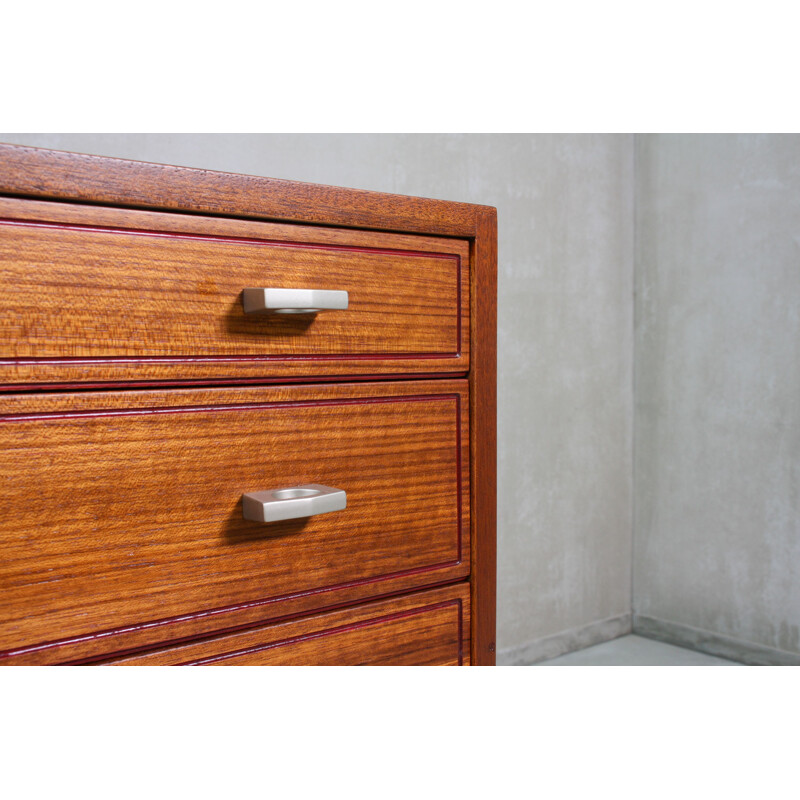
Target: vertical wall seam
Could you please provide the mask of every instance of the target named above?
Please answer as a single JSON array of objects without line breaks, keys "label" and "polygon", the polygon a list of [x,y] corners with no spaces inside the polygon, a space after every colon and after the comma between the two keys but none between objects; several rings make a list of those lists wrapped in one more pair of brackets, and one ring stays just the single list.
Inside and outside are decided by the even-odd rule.
[{"label": "vertical wall seam", "polygon": [[638,261],[639,214],[638,180],[639,166],[639,134],[633,132],[632,145],[632,163],[631,167],[632,183],[632,195],[630,212],[633,226],[631,240],[632,247],[631,262],[632,277],[631,348],[631,402],[630,423],[631,447],[630,544],[630,613],[633,620],[635,604],[635,561],[637,530],[637,458],[637,331],[637,284],[640,272]]}]

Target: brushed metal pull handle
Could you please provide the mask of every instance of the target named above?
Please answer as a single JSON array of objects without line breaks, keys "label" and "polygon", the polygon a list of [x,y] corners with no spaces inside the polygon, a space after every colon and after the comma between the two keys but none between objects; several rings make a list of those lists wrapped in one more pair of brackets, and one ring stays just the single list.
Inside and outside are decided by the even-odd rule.
[{"label": "brushed metal pull handle", "polygon": [[271,522],[312,516],[346,509],[346,494],[344,490],[317,484],[306,484],[294,487],[250,493],[242,495],[243,513],[244,519],[260,522]]},{"label": "brushed metal pull handle", "polygon": [[344,310],[348,308],[348,291],[342,291],[307,289],[253,288],[247,288],[243,290],[242,300],[245,313],[311,314],[324,310]]}]

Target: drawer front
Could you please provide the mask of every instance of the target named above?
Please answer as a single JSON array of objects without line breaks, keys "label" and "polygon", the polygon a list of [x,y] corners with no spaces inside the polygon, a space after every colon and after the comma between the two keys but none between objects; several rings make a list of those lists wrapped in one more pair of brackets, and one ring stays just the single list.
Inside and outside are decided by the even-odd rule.
[{"label": "drawer front", "polygon": [[267,665],[271,666],[384,665],[410,666],[415,665],[463,665],[469,663],[469,586],[463,585],[419,593],[401,598],[371,603],[356,608],[326,613],[151,653],[108,661],[109,664],[138,666],[151,665]]},{"label": "drawer front", "polygon": [[[454,579],[469,574],[468,398],[466,380],[320,386],[302,386],[244,390],[203,390],[10,397],[0,424],[0,472],[5,510],[0,521],[0,587],[0,651],[26,659],[43,644],[83,642],[90,650],[128,647],[142,639],[159,641]],[[265,524],[243,520],[242,494],[318,482],[347,491],[347,509],[312,517]]]},{"label": "drawer front", "polygon": [[[148,212],[85,208],[7,199],[0,202],[0,383],[152,380],[401,372],[464,372],[468,365],[469,334],[468,245],[463,241],[204,218]],[[348,308],[312,314],[244,313],[243,290],[248,288],[313,289],[348,292]]]}]

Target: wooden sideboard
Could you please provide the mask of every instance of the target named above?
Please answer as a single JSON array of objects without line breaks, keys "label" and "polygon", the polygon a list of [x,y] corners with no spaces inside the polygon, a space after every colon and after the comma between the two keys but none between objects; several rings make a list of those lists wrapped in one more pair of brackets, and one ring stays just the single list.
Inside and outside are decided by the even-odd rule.
[{"label": "wooden sideboard", "polygon": [[[0,475],[4,511],[0,520],[0,664],[493,664],[495,659],[496,305],[496,213],[494,208],[4,145],[0,145]],[[327,493],[340,499],[333,510],[318,504]]]}]

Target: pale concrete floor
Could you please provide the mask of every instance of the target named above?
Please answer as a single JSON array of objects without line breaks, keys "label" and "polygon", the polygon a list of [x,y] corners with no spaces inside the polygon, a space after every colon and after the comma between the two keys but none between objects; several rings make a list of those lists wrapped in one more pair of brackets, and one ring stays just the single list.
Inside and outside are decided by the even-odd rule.
[{"label": "pale concrete floor", "polygon": [[627,635],[620,638],[539,663],[534,666],[602,666],[606,665],[647,666],[741,666],[735,662],[635,635]]}]

